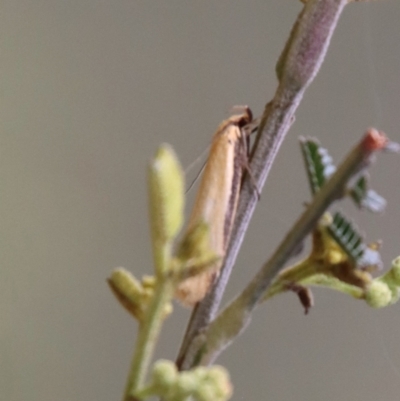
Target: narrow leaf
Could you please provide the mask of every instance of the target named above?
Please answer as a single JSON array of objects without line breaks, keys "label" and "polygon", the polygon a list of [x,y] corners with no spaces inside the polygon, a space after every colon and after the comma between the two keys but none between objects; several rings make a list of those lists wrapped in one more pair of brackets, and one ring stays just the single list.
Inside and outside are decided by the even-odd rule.
[{"label": "narrow leaf", "polygon": [[358,263],[358,262],[362,257],[366,248],[363,240],[363,236],[359,233],[357,228],[343,215],[339,211],[334,214],[333,220],[328,229],[332,236],[339,245],[348,255],[350,257]]},{"label": "narrow leaf", "polygon": [[308,138],[300,138],[300,143],[305,163],[311,189],[313,195],[320,190],[320,189],[333,173],[335,172],[336,168],[331,157],[326,149],[322,147],[316,139]]},{"label": "narrow leaf", "polygon": [[363,235],[359,233],[358,227],[356,227],[354,223],[350,222],[344,215],[337,211],[333,217],[333,221],[328,228],[332,236],[338,244],[349,257],[355,261],[358,267],[370,270],[379,270],[383,265],[380,253],[377,246],[370,246],[364,243]]}]

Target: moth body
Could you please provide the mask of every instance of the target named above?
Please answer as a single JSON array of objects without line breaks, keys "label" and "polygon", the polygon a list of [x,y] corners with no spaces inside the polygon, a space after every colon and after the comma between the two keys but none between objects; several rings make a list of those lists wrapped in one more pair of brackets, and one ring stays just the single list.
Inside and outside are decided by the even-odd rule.
[{"label": "moth body", "polygon": [[251,112],[247,107],[243,114],[232,116],[221,123],[213,137],[208,159],[206,163],[193,208],[187,227],[187,233],[201,222],[207,223],[209,234],[209,248],[218,256],[218,260],[201,273],[187,279],[180,284],[176,292],[176,296],[184,305],[191,306],[203,299],[215,279],[218,275],[228,246],[233,223],[235,217],[244,166],[247,161],[246,136],[242,128],[251,122],[252,117]]}]

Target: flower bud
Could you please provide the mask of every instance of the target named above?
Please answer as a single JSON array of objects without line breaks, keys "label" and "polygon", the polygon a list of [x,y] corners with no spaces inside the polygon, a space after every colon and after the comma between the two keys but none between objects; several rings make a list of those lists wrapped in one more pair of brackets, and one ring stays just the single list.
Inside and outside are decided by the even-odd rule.
[{"label": "flower bud", "polygon": [[155,158],[151,161],[149,169],[149,197],[150,209],[151,231],[153,243],[158,245],[162,245],[171,240],[176,236],[182,225],[183,221],[184,193],[184,183],[183,172],[172,148],[168,145],[164,144],[159,149],[156,154]]},{"label": "flower bud", "polygon": [[365,294],[365,299],[368,305],[374,308],[381,308],[387,306],[391,303],[392,299],[392,292],[387,284],[378,280],[374,280],[368,287]]},{"label": "flower bud", "polygon": [[173,386],[175,386],[178,376],[178,372],[176,366],[172,361],[164,360],[160,360],[155,363],[152,374],[152,383],[158,394],[162,395],[169,392]]}]

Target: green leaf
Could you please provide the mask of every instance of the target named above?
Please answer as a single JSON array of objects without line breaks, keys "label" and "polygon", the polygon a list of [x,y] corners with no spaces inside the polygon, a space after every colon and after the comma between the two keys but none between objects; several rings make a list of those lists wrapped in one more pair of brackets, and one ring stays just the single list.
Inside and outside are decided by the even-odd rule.
[{"label": "green leaf", "polygon": [[366,246],[363,240],[363,236],[359,233],[357,228],[343,215],[339,212],[335,212],[332,223],[328,227],[329,232],[338,244],[348,255],[350,257],[357,262],[361,259],[364,253]]},{"label": "green leaf", "polygon": [[335,172],[336,168],[331,157],[326,149],[321,146],[318,140],[311,138],[300,138],[300,145],[305,163],[311,189],[313,195],[320,190],[320,189],[333,173]]},{"label": "green leaf", "polygon": [[349,257],[353,259],[360,268],[376,269],[380,269],[383,265],[379,251],[372,246],[368,246],[364,241],[363,235],[359,233],[358,228],[343,215],[339,212],[336,212],[333,217],[333,221],[328,228],[329,232],[338,244]]},{"label": "green leaf", "polygon": [[376,192],[376,191],[369,189],[369,174],[365,174],[360,177],[350,190],[350,195],[358,207],[367,209],[372,212],[383,212],[385,208],[387,203],[385,199]]}]

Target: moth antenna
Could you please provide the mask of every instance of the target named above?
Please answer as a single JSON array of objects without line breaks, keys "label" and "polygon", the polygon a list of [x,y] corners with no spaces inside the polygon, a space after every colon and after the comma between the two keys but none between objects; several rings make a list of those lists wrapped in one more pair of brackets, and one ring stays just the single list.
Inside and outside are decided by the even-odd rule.
[{"label": "moth antenna", "polygon": [[261,195],[260,189],[259,189],[255,178],[253,174],[247,159],[246,158],[243,162],[243,167],[249,175],[250,181],[251,184],[257,196],[258,201],[260,201]]},{"label": "moth antenna", "polygon": [[[203,171],[207,162],[207,159],[203,164],[201,168],[197,173],[195,177],[192,181],[187,189],[186,188],[185,194],[186,194],[191,190],[195,183],[199,178]],[[197,162],[201,156],[198,158],[197,158],[195,162]],[[192,164],[193,166],[193,163]]]},{"label": "moth antenna", "polygon": [[[184,171],[185,175],[186,175],[196,166],[197,166],[200,161],[204,158],[205,154],[209,154],[208,153],[210,149],[211,145],[210,143],[201,153],[198,157],[187,166]],[[204,166],[203,167],[204,169]]]}]

